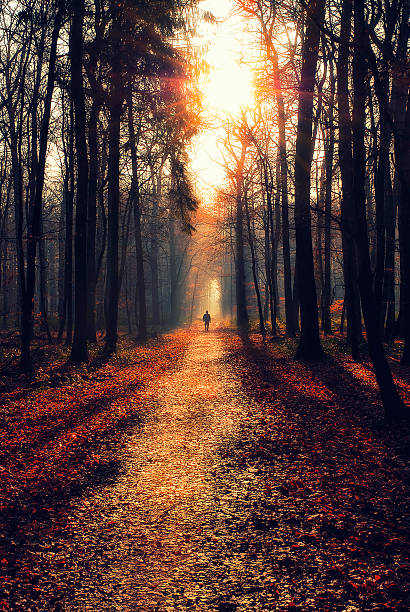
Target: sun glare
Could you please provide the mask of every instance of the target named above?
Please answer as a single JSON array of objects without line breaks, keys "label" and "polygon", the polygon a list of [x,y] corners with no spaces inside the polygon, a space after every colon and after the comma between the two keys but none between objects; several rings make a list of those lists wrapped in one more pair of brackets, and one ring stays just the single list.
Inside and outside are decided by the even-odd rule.
[{"label": "sun glare", "polygon": [[197,45],[204,50],[203,58],[209,68],[200,75],[198,84],[202,94],[204,130],[196,136],[191,144],[191,166],[203,204],[209,211],[213,209],[216,187],[222,184],[225,176],[225,161],[220,149],[220,144],[225,135],[224,126],[227,120],[235,121],[242,111],[253,107],[255,102],[254,75],[248,60],[252,61],[251,39],[246,30],[243,18],[233,12],[234,4],[233,0],[202,0],[201,7],[204,12],[208,11],[214,15],[216,22],[203,22],[197,32]]},{"label": "sun glare", "polygon": [[209,66],[209,73],[204,76],[202,88],[204,106],[209,114],[216,113],[220,115],[236,115],[244,108],[253,106],[254,98],[253,74],[242,53],[248,42],[243,30],[243,21],[232,15],[233,2],[225,0],[206,0],[203,7],[214,13],[219,20],[219,25],[206,27],[203,28],[202,35],[208,44],[208,48],[204,58]]},{"label": "sun glare", "polygon": [[220,66],[211,68],[210,74],[204,87],[204,103],[209,110],[229,115],[237,115],[244,108],[251,106],[254,98],[253,77],[251,70],[246,65],[227,59],[226,63],[222,61]]}]

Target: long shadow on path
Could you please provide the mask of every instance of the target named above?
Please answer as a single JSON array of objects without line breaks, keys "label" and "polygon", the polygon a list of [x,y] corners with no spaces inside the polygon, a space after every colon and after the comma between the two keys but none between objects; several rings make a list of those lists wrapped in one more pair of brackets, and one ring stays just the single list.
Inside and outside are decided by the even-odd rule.
[{"label": "long shadow on path", "polygon": [[[343,610],[350,605],[359,610],[378,610],[387,605],[393,610],[407,609],[410,604],[408,597],[409,541],[409,467],[405,451],[408,432],[399,431],[393,432],[386,429],[376,390],[360,384],[356,377],[331,358],[315,365],[296,362],[246,336],[239,340],[232,336],[225,339],[231,351],[231,360],[241,378],[244,391],[260,408],[254,424],[255,436],[252,443],[239,450],[237,461],[245,464],[254,462],[262,472],[267,470],[266,489],[270,490],[280,528],[286,535],[278,546],[279,558],[288,558],[290,580],[295,582],[295,602],[305,610]],[[316,585],[312,592],[312,579]]]}]

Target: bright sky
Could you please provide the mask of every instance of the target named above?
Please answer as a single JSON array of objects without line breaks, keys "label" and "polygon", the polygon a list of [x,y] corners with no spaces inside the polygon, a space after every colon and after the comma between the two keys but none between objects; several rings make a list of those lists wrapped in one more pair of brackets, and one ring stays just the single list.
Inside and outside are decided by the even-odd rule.
[{"label": "bright sky", "polygon": [[251,69],[247,64],[250,37],[245,30],[245,20],[233,12],[234,0],[203,0],[200,5],[201,10],[211,12],[218,20],[217,24],[203,23],[196,38],[195,44],[209,46],[204,57],[210,68],[209,75],[204,75],[201,87],[203,94],[204,118],[208,126],[192,143],[191,166],[197,181],[199,191],[205,203],[210,203],[213,198],[215,188],[222,183],[224,175],[222,151],[218,145],[224,134],[222,126],[227,120],[239,115],[241,108],[253,105],[253,78]]}]

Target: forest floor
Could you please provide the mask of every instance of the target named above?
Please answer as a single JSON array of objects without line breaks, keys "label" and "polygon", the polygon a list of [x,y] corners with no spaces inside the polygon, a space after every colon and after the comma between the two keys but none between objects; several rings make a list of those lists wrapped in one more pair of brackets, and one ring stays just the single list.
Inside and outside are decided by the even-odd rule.
[{"label": "forest floor", "polygon": [[[285,340],[264,344],[256,333],[242,337],[222,326],[205,334],[198,325],[137,346],[124,339],[118,356],[105,363],[95,357],[87,366],[68,367],[58,355],[31,381],[4,379],[0,401],[0,611],[198,611],[209,612],[410,610],[409,465],[410,425],[385,426],[371,366],[354,364],[346,355],[335,354],[315,365],[293,361],[291,344]],[[410,406],[410,371],[392,363],[401,392]]]}]

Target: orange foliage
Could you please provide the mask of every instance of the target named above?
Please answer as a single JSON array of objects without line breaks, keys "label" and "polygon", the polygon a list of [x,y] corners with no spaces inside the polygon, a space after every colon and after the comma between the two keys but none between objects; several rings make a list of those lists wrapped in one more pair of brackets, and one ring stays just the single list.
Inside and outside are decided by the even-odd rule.
[{"label": "orange foliage", "polygon": [[[140,390],[177,363],[182,356],[189,340],[187,331],[166,336],[160,341],[154,341],[143,347],[128,345],[125,354],[94,371],[87,367],[73,368],[68,382],[61,381],[57,389],[52,386],[34,390],[26,391],[18,388],[2,396],[3,426],[0,430],[0,507],[3,511],[19,497],[48,487],[55,492],[81,477],[82,472],[92,469],[99,461],[98,444],[103,438],[129,419],[140,415],[145,408],[139,404],[136,390]],[[62,366],[61,362],[50,366],[48,374]]]}]

